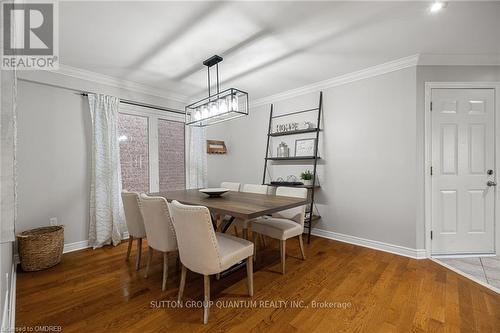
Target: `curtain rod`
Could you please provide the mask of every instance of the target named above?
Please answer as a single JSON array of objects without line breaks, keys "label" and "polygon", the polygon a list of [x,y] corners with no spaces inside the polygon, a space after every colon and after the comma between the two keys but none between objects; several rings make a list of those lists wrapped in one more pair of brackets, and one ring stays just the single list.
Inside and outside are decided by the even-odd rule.
[{"label": "curtain rod", "polygon": [[[129,100],[121,99],[120,98],[120,102],[126,104],[137,106],[145,107],[162,111],[171,112],[180,114],[184,115],[186,113],[179,110],[171,109],[163,107],[150,104],[137,102]],[[18,78],[19,81],[23,81],[38,84],[44,85],[57,88],[68,90],[75,92],[75,94],[83,96],[88,96],[88,92],[83,92],[77,89],[66,87],[60,85],[43,82],[28,79],[24,78]]]},{"label": "curtain rod", "polygon": [[[180,114],[184,115],[186,113],[181,111],[167,108],[150,104],[132,101],[130,100],[120,99],[120,103],[122,103],[136,106],[145,107],[162,111],[171,112]],[[84,96],[88,96],[88,93],[84,92],[82,93],[76,93],[79,95]]]}]

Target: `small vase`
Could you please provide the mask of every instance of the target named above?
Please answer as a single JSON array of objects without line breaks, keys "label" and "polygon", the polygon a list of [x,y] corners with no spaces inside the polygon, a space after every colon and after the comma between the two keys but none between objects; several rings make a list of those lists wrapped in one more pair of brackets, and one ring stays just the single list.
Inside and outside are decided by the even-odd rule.
[{"label": "small vase", "polygon": [[304,185],[308,186],[312,186],[313,185],[313,181],[312,179],[310,180],[303,180],[301,181],[305,184]]}]

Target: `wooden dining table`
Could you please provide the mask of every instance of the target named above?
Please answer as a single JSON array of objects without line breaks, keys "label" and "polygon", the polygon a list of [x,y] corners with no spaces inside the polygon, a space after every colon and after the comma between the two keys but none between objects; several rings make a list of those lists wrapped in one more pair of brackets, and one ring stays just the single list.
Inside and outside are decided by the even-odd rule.
[{"label": "wooden dining table", "polygon": [[[226,192],[219,197],[210,197],[196,189],[191,189],[187,190],[181,190],[162,192],[150,193],[150,195],[163,197],[169,202],[174,200],[187,205],[206,206],[217,220],[214,224],[215,229],[221,228],[224,233],[228,228],[234,219],[239,219],[246,221],[262,216],[285,210],[291,208],[308,204],[309,200],[304,198],[270,195],[231,191]],[[244,266],[244,263],[234,266],[221,274],[221,276],[227,275],[236,270]],[[222,219],[225,215],[232,217],[222,229]],[[247,230],[243,230],[243,237],[247,238]]]},{"label": "wooden dining table", "polygon": [[247,220],[295,207],[308,204],[308,199],[304,198],[260,194],[231,191],[226,192],[219,197],[210,197],[196,189],[190,189],[188,190],[180,190],[163,192],[151,193],[151,195],[164,197],[169,202],[176,200],[183,204],[192,205],[205,206],[213,213],[232,216],[239,219]]}]

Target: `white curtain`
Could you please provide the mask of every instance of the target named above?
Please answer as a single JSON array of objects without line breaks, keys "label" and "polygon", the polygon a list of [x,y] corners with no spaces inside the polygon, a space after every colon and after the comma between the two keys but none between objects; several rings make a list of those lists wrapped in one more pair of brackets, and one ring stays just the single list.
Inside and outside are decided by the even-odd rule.
[{"label": "white curtain", "polygon": [[189,189],[202,188],[207,187],[207,164],[206,141],[206,131],[204,127],[187,126],[186,135],[187,146],[186,173],[187,174],[186,181],[187,179],[186,188]]},{"label": "white curtain", "polygon": [[96,248],[109,244],[116,245],[120,243],[125,228],[123,206],[121,199],[121,176],[118,133],[118,112],[119,98],[100,94],[89,94],[88,98],[92,122],[92,168],[90,196],[90,216],[89,239],[90,245]]}]

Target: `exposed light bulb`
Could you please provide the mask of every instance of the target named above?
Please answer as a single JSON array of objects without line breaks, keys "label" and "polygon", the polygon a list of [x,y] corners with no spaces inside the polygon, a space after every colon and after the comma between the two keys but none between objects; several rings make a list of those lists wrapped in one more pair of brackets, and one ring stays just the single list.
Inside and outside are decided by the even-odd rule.
[{"label": "exposed light bulb", "polygon": [[441,1],[436,1],[431,5],[430,10],[430,12],[435,13],[439,12],[440,11],[445,7],[445,3]]},{"label": "exposed light bulb", "polygon": [[201,118],[203,119],[208,118],[209,114],[209,111],[206,105],[205,105],[201,107]]},{"label": "exposed light bulb", "polygon": [[227,107],[228,109],[228,111],[233,111],[232,108],[232,95],[230,95],[225,98]]},{"label": "exposed light bulb", "polygon": [[218,102],[219,106],[219,113],[227,113],[228,109],[228,106],[226,100],[224,98],[220,98]]},{"label": "exposed light bulb", "polygon": [[238,111],[238,105],[239,105],[238,101],[238,97],[236,94],[232,96],[232,105],[231,109],[234,111]]},{"label": "exposed light bulb", "polygon": [[196,108],[196,110],[194,112],[193,117],[195,121],[200,120],[201,116],[201,112],[200,108]]},{"label": "exposed light bulb", "polygon": [[218,106],[216,102],[211,102],[209,105],[209,113],[210,117],[217,115],[219,113]]}]

